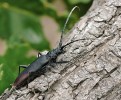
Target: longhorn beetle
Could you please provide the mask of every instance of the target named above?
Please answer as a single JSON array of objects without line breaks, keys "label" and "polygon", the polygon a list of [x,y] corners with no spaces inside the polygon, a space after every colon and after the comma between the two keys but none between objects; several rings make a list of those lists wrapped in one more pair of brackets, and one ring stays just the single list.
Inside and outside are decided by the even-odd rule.
[{"label": "longhorn beetle", "polygon": [[[29,83],[29,77],[34,75],[35,74],[39,71],[39,72],[43,72],[46,67],[47,64],[51,64],[51,62],[57,63],[56,62],[56,58],[65,51],[63,50],[64,48],[65,47],[70,44],[80,40],[82,39],[75,40],[68,43],[64,45],[62,45],[62,42],[64,31],[66,27],[68,21],[73,11],[77,8],[80,8],[76,6],[71,10],[71,11],[68,16],[65,23],[62,31],[61,36],[58,47],[50,51],[46,54],[44,55],[45,54],[40,54],[39,52],[38,56],[39,57],[35,60],[29,65],[27,66],[29,67],[23,66],[19,66],[19,72],[20,74],[18,76],[12,86],[11,91],[10,89],[11,93],[9,93],[9,95],[11,94],[13,90],[19,88],[24,81],[28,80]],[[20,73],[20,72],[20,67],[26,68]]]}]

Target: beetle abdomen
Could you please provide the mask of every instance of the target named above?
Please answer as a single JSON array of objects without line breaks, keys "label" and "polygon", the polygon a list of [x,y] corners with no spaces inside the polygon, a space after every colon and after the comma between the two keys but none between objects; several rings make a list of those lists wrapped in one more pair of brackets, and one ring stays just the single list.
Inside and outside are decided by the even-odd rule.
[{"label": "beetle abdomen", "polygon": [[29,73],[28,72],[24,72],[24,70],[16,79],[13,85],[13,86],[17,87],[18,86],[25,80],[29,77]]}]

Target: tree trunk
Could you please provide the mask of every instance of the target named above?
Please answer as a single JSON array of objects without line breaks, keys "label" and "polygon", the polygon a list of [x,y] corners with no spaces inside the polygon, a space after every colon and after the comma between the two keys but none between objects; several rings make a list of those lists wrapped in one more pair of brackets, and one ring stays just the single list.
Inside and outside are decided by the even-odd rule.
[{"label": "tree trunk", "polygon": [[121,45],[121,41],[120,37],[121,33],[121,0],[94,0],[92,6],[87,13],[74,27],[69,33],[68,37],[65,38],[63,44],[70,42],[68,41],[79,39],[83,39],[70,45],[66,48],[66,53],[63,54],[59,56],[57,60],[60,61],[58,60],[71,61],[67,64],[58,64],[55,68],[51,68],[51,70],[47,71],[45,74],[38,77],[28,85],[28,88],[24,87],[20,89],[13,92],[7,100],[121,100]]}]

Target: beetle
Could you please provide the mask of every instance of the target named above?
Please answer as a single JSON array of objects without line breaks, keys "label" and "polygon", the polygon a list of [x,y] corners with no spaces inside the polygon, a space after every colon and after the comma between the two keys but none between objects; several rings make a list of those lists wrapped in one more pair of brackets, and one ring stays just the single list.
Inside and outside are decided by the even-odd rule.
[{"label": "beetle", "polygon": [[57,63],[56,62],[56,58],[65,51],[63,50],[64,48],[65,47],[70,44],[80,40],[80,39],[73,41],[70,42],[64,45],[62,45],[62,42],[64,31],[66,27],[68,21],[73,11],[77,8],[79,7],[75,6],[71,11],[68,16],[65,23],[62,31],[61,36],[59,43],[59,45],[57,46],[58,47],[50,51],[46,54],[42,54],[38,53],[38,58],[33,61],[30,65],[26,66],[19,66],[19,73],[20,71],[20,67],[26,68],[18,75],[18,76],[15,80],[15,81],[12,86],[12,87],[17,88],[21,87],[22,83],[24,83],[24,81],[25,81],[29,82],[30,80],[28,79],[34,75],[35,77],[38,71],[39,72],[44,73],[47,64],[51,64],[51,62]]}]

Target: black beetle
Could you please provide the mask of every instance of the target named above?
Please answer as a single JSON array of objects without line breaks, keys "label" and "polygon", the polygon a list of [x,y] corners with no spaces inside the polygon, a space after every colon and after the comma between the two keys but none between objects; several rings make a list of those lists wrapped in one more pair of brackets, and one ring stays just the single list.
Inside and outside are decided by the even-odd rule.
[{"label": "black beetle", "polygon": [[62,45],[62,41],[65,28],[69,19],[69,18],[74,10],[74,9],[79,7],[75,6],[71,11],[69,14],[64,26],[63,30],[62,31],[60,41],[58,47],[54,49],[53,50],[48,52],[47,54],[43,55],[41,55],[35,60],[27,67],[25,66],[21,66],[25,68],[16,79],[13,85],[14,89],[15,88],[19,87],[20,83],[21,85],[23,81],[28,80],[29,83],[29,77],[33,75],[34,73],[35,75],[38,71],[40,72],[44,72],[44,68],[45,69],[47,64],[52,62],[55,61],[56,61],[56,59],[58,56],[59,55],[63,53],[64,52],[63,48],[70,44],[80,40],[80,39],[73,41],[70,42],[64,45]]}]

